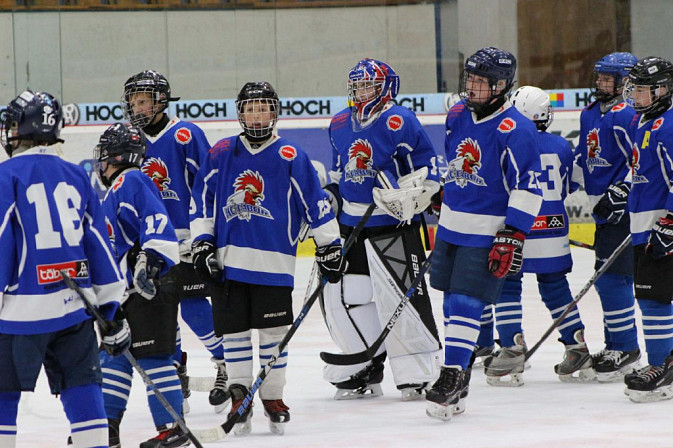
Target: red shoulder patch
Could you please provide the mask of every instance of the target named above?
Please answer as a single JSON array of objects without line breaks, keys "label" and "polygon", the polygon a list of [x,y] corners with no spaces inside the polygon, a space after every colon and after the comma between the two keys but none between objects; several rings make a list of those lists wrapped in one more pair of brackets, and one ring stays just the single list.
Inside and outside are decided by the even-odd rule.
[{"label": "red shoulder patch", "polygon": [[404,123],[403,118],[399,115],[391,115],[387,120],[387,126],[390,130],[395,131],[401,129]]},{"label": "red shoulder patch", "polygon": [[177,142],[184,145],[185,144],[189,143],[192,139],[192,135],[191,131],[187,128],[186,127],[182,127],[176,131],[174,135]]},{"label": "red shoulder patch", "polygon": [[115,181],[111,187],[113,191],[117,191],[122,185],[124,181],[125,175],[122,174],[115,179]]},{"label": "red shoulder patch", "polygon": [[660,117],[656,119],[652,126],[652,131],[654,131],[660,128],[662,125],[664,121],[664,117]]},{"label": "red shoulder patch", "polygon": [[623,102],[612,107],[611,111],[613,112],[617,112],[622,110],[626,108],[626,104],[627,103]]},{"label": "red shoulder patch", "polygon": [[297,149],[292,146],[288,145],[284,145],[279,149],[279,153],[282,158],[286,160],[291,161],[295,158],[297,154]]},{"label": "red shoulder patch", "polygon": [[504,119],[501,122],[498,126],[498,130],[501,132],[506,133],[510,132],[516,128],[516,123],[512,118],[508,117]]}]

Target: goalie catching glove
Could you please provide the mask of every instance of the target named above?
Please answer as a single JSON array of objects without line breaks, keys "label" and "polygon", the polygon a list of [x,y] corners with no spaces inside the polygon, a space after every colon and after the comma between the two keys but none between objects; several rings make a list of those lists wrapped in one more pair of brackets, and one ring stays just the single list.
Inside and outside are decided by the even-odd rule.
[{"label": "goalie catching glove", "polygon": [[660,217],[653,227],[650,234],[646,248],[646,252],[654,259],[659,259],[673,254],[673,214],[668,213],[666,217]]},{"label": "goalie catching glove", "polygon": [[156,285],[154,280],[159,276],[165,262],[162,258],[149,251],[147,252],[142,250],[138,252],[135,263],[133,278],[133,283],[137,293],[147,300],[151,300],[156,295],[157,291]]},{"label": "goalie catching glove", "polygon": [[341,244],[331,244],[333,245],[322,246],[317,248],[315,253],[316,261],[319,267],[321,274],[326,277],[330,283],[336,283],[341,280],[346,267],[346,262],[343,256],[343,249]]},{"label": "goalie catching glove", "polygon": [[218,281],[221,277],[221,271],[217,262],[216,255],[216,248],[214,244],[208,241],[195,241],[192,246],[193,262],[194,268],[201,277],[207,280],[213,280]]},{"label": "goalie catching glove", "polygon": [[498,231],[495,236],[492,247],[489,254],[489,269],[492,274],[498,278],[502,278],[508,275],[513,275],[519,272],[522,266],[523,260],[523,247],[525,239],[525,235],[517,229],[507,225],[505,228]]},{"label": "goalie catching glove", "polygon": [[626,212],[628,197],[631,188],[630,184],[622,181],[621,181],[609,186],[607,190],[593,209],[593,213],[599,218],[603,219],[610,224],[618,224]]},{"label": "goalie catching glove", "polygon": [[438,182],[426,181],[428,173],[428,167],[423,167],[415,171],[400,178],[396,181],[394,176],[387,172],[380,172],[377,176],[377,183],[382,187],[373,187],[373,194],[374,201],[378,207],[401,222],[410,222],[415,215],[423,212],[430,206],[432,197],[437,190]]}]

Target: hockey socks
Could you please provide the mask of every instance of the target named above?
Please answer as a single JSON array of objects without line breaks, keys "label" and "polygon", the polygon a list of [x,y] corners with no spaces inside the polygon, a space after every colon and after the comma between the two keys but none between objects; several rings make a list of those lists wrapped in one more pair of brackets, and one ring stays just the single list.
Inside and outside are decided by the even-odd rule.
[{"label": "hockey socks", "polygon": [[[574,300],[567,280],[565,274],[538,274],[538,289],[545,305],[550,312],[551,316],[554,321],[564,312],[569,304]],[[567,314],[557,328],[561,335],[560,340],[565,346],[578,344],[575,335],[576,331],[584,328],[580,316],[579,310],[576,306],[572,311]]]},{"label": "hockey socks", "polygon": [[11,447],[15,447],[16,443],[18,405],[20,400],[21,394],[20,392],[0,392],[0,448]]},{"label": "hockey socks", "polygon": [[514,345],[514,335],[518,333],[522,333],[522,307],[521,303],[522,287],[522,275],[518,274],[507,278],[506,277],[501,294],[497,300],[495,307],[495,320],[501,347],[509,347]]},{"label": "hockey socks", "polygon": [[70,423],[72,441],[75,447],[82,447],[101,448],[108,447],[108,421],[106,417],[100,385],[96,384],[88,384],[62,390],[60,398],[66,415]]},{"label": "hockey socks", "polygon": [[445,361],[444,366],[460,366],[461,370],[465,370],[468,365],[480,331],[480,319],[487,302],[483,300],[465,295],[444,292],[444,307]]},{"label": "hockey socks", "polygon": [[[150,379],[175,411],[182,409],[183,399],[181,384],[171,358],[167,356],[161,357],[152,357],[142,358],[137,361],[140,367],[145,370]],[[174,419],[167,410],[161,403],[151,388],[147,387],[148,402],[155,426],[158,427],[169,425],[174,423]]]},{"label": "hockey socks", "polygon": [[214,332],[212,313],[212,307],[209,301],[205,298],[186,298],[181,300],[180,304],[181,316],[182,318],[196,335],[213,357],[221,360],[224,356],[222,342],[222,338],[217,337]]},{"label": "hockey socks", "polygon": [[610,350],[629,351],[638,348],[637,333],[635,322],[635,304],[633,292],[633,281],[632,277],[607,272],[596,281],[595,287],[599,294],[603,310],[604,322],[607,328],[608,336],[606,348]]},{"label": "hockey socks", "polygon": [[673,304],[669,303],[665,304],[661,302],[652,300],[643,300],[639,299],[638,303],[642,313],[642,324],[644,335],[646,349],[648,358],[648,363],[653,366],[662,366],[666,357],[670,354],[673,349]]}]

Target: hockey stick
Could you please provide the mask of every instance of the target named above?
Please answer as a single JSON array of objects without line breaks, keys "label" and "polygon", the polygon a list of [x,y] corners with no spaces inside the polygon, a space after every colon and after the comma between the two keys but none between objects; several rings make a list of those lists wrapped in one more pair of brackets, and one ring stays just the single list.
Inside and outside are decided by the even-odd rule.
[{"label": "hockey stick", "polygon": [[360,352],[347,354],[341,353],[337,354],[322,352],[320,354],[321,359],[328,364],[337,365],[352,365],[366,362],[372,360],[390,332],[419,285],[430,268],[432,253],[423,264],[407,291],[403,294],[395,287],[395,291],[399,294],[400,302],[386,325],[377,339],[366,349]]},{"label": "hockey stick", "polygon": [[573,245],[574,246],[584,248],[590,250],[595,250],[595,248],[594,246],[577,240],[569,239],[569,244]]},{"label": "hockey stick", "polygon": [[631,242],[631,237],[630,233],[605,261],[601,267],[595,271],[593,275],[581,290],[577,294],[571,303],[569,303],[561,315],[553,321],[552,325],[548,328],[539,341],[523,355],[508,360],[498,367],[487,367],[488,370],[495,371],[510,372],[518,367],[523,371],[525,362],[531,357],[577,305],[580,300],[584,297],[589,290],[614,262],[623,251]]},{"label": "hockey stick", "polygon": [[[231,431],[240,418],[253,403],[253,399],[255,394],[262,384],[281,355],[298,328],[305,318],[310,309],[322,292],[327,282],[327,278],[323,276],[320,283],[316,289],[305,302],[302,308],[284,337],[278,345],[276,354],[271,356],[270,360],[261,368],[247,395],[235,413],[222,424],[210,429],[204,430],[195,430],[196,436],[205,443],[215,442],[227,436]],[[355,242],[376,207],[376,203],[371,203],[362,217],[345,242],[343,248],[344,256]]]},{"label": "hockey stick", "polygon": [[[162,405],[197,448],[203,448],[196,436],[192,433],[183,420],[159,390],[156,385],[147,374],[130,352],[126,350],[123,355],[141,376],[144,382],[153,392]],[[61,275],[68,288],[76,292],[94,318],[98,322],[99,328],[102,332],[107,332],[110,328],[110,324],[85,296],[79,286],[70,276],[67,270],[60,270]]]}]

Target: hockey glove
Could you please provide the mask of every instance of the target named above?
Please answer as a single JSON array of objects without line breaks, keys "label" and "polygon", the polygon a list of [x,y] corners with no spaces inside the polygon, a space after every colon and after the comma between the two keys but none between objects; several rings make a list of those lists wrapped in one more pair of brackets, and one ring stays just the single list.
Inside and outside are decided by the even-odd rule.
[{"label": "hockey glove", "polygon": [[115,321],[108,322],[109,329],[105,334],[101,329],[102,346],[110,355],[115,356],[120,355],[130,348],[131,342],[131,334],[127,319],[123,318]]},{"label": "hockey glove", "polygon": [[646,248],[646,252],[654,259],[659,259],[673,254],[673,214],[668,213],[666,217],[660,217],[653,227],[650,234]]},{"label": "hockey glove", "polygon": [[151,300],[157,294],[157,289],[154,281],[159,275],[165,262],[162,258],[151,252],[146,252],[141,250],[137,255],[134,268],[133,283],[137,293],[147,300]]},{"label": "hockey glove", "polygon": [[346,264],[345,258],[343,256],[342,244],[334,244],[316,248],[316,261],[319,267],[321,274],[326,277],[330,283],[337,283],[342,277],[345,270]]},{"label": "hockey glove", "polygon": [[522,232],[515,228],[507,225],[505,228],[498,231],[495,236],[491,250],[489,254],[489,269],[492,274],[498,278],[502,278],[508,275],[513,275],[519,272],[522,266],[523,258],[523,248],[525,236]]},{"label": "hockey glove", "polygon": [[618,224],[626,212],[627,206],[627,201],[631,186],[631,184],[621,181],[613,185],[610,185],[605,193],[601,198],[592,211],[598,218],[606,220],[608,224]]},{"label": "hockey glove", "polygon": [[434,194],[431,198],[431,202],[426,211],[429,214],[434,215],[438,217],[440,216],[441,209],[443,201],[443,187],[440,187],[440,190]]},{"label": "hockey glove", "polygon": [[207,280],[219,281],[221,277],[221,271],[218,265],[216,257],[216,248],[214,244],[208,241],[195,241],[192,246],[193,262],[194,268],[201,277]]}]

